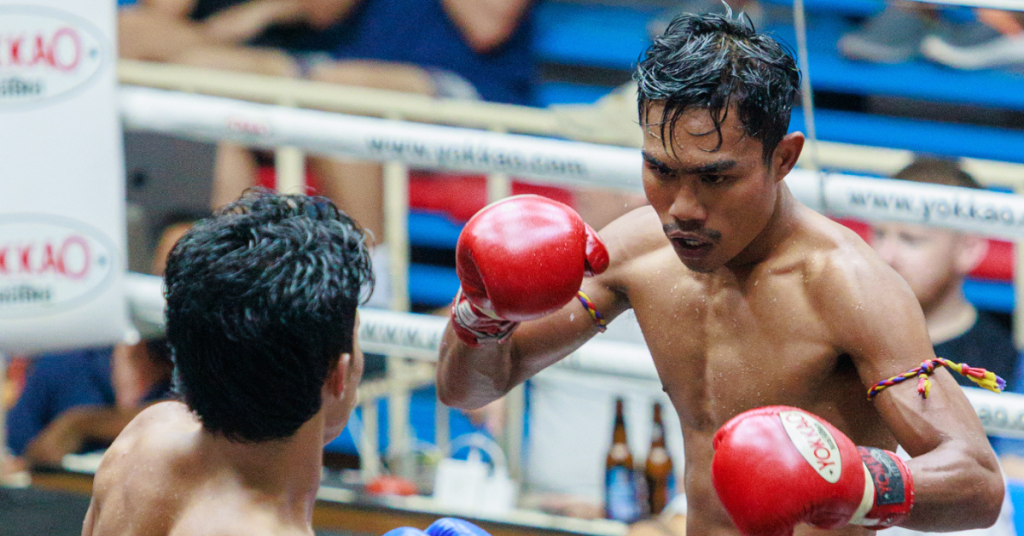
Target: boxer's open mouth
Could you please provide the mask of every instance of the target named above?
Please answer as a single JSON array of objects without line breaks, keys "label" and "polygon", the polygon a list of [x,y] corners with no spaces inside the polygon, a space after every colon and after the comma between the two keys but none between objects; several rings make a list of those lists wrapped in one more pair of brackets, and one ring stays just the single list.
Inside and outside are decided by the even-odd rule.
[{"label": "boxer's open mouth", "polygon": [[680,256],[690,258],[705,256],[714,247],[714,243],[697,238],[685,237],[687,238],[674,237],[670,240],[674,248]]}]

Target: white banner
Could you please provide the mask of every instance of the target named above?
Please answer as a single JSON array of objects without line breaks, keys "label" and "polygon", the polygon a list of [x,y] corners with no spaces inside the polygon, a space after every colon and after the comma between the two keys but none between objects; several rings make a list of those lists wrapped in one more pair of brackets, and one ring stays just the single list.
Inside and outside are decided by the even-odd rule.
[{"label": "white banner", "polygon": [[21,352],[111,344],[135,333],[129,322],[121,283],[125,269],[125,213],[122,141],[116,106],[115,79],[116,46],[115,31],[116,2],[112,0],[0,0],[0,153],[0,351]]}]

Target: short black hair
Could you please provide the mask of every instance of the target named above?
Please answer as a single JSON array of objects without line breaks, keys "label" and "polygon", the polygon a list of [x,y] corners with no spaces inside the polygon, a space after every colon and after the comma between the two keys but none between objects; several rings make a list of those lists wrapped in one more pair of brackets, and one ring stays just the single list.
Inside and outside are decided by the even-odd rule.
[{"label": "short black hair", "polygon": [[981,189],[982,187],[970,174],[963,170],[958,162],[953,160],[929,156],[916,156],[913,162],[894,175],[895,179],[968,188]]},{"label": "short black hair", "polygon": [[372,292],[373,274],[363,229],[326,198],[278,194],[262,189],[250,189],[237,201],[195,224],[179,241],[170,254],[166,270],[167,336],[175,366],[175,389],[208,431],[241,442],[257,442],[288,437],[320,410],[322,385],[342,354],[352,351],[357,306]]},{"label": "short black hair", "polygon": [[657,102],[664,103],[664,119],[660,126],[663,143],[669,149],[671,137],[666,132],[672,133],[680,116],[691,108],[706,109],[711,115],[719,141],[718,150],[722,142],[721,124],[725,121],[731,106],[735,106],[747,135],[762,142],[764,162],[769,163],[776,147],[788,131],[791,111],[800,94],[800,72],[791,52],[770,36],[757,33],[748,17],[734,18],[730,9],[726,14],[682,14],[671,22],[663,35],[655,39],[638,64],[634,77],[638,84],[638,104],[640,125],[647,125],[650,105]]}]

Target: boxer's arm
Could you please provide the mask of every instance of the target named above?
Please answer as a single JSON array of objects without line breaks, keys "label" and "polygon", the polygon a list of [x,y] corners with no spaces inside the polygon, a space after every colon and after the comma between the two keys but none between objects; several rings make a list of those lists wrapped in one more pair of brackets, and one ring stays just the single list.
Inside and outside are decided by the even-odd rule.
[{"label": "boxer's arm", "polygon": [[[932,385],[927,399],[918,394],[916,379],[886,388],[872,399],[874,406],[897,440],[913,458],[906,464],[914,480],[915,496],[913,509],[901,526],[924,531],[947,531],[989,527],[997,519],[1003,499],[1004,485],[996,459],[974,410],[949,372],[940,368],[931,376]],[[865,387],[865,397],[868,388],[920,365],[922,361],[935,357],[920,307],[911,290],[898,275],[879,261],[866,259],[830,265],[831,276],[824,276],[827,299],[820,300],[826,322],[831,321],[840,344],[851,356]]]},{"label": "boxer's arm", "polygon": [[[464,409],[476,409],[502,397],[513,388],[569,354],[599,332],[597,326],[579,301],[574,299],[560,310],[541,319],[522,323],[508,340],[501,343],[489,342],[473,348],[461,341],[449,322],[441,346],[437,377],[438,398],[448,406]],[[605,275],[585,278],[582,289],[606,318],[610,320],[626,309],[620,304],[623,300],[607,285]]]},{"label": "boxer's arm", "polygon": [[95,515],[94,510],[96,507],[96,500],[94,496],[90,501],[90,502],[83,524],[83,528],[81,536],[93,536],[93,529]]},{"label": "boxer's arm", "polygon": [[[522,323],[505,343],[488,342],[477,347],[468,346],[456,335],[450,322],[442,341],[437,376],[438,398],[446,405],[463,409],[475,409],[501,397],[517,385],[569,354],[600,331],[579,300],[574,299],[558,311],[540,319]],[[608,250],[610,260],[608,269],[600,275],[583,278],[582,289],[608,322],[629,308],[629,302],[621,290],[623,277],[630,263],[638,254],[636,236],[637,216],[631,213],[612,223],[599,233]]]}]

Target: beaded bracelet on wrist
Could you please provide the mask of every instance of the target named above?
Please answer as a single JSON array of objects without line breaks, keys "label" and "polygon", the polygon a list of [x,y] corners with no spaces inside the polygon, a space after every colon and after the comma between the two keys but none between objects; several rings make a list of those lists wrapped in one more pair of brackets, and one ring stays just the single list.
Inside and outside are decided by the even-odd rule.
[{"label": "beaded bracelet on wrist", "polygon": [[606,322],[601,314],[597,309],[595,305],[585,293],[581,289],[578,293],[578,298],[589,314],[600,332],[604,332],[607,327]]}]

